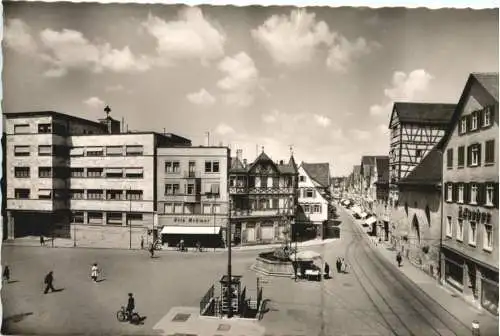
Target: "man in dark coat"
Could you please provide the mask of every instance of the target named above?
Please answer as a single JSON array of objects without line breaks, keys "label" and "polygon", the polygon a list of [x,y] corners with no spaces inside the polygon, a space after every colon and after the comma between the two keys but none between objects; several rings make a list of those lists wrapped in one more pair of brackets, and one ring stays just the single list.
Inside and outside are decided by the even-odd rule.
[{"label": "man in dark coat", "polygon": [[7,284],[10,280],[10,270],[8,266],[6,265],[4,269],[2,279],[7,281]]},{"label": "man in dark coat", "polygon": [[340,257],[338,257],[336,261],[336,266],[338,274],[339,273],[341,273],[342,262],[341,261]]},{"label": "man in dark coat", "polygon": [[328,263],[326,261],[325,264],[324,270],[325,276],[324,274],[325,279],[329,279],[329,275],[330,267]]},{"label": "man in dark coat", "polygon": [[397,263],[398,263],[398,267],[401,267],[402,261],[402,257],[400,252],[399,251],[396,257]]},{"label": "man in dark coat", "polygon": [[46,286],[44,292],[44,294],[47,294],[50,288],[51,292],[54,292],[55,290],[53,286],[53,271],[50,271],[45,277],[44,282]]},{"label": "man in dark coat", "polygon": [[132,293],[128,293],[128,301],[126,309],[128,314],[128,319],[130,320],[132,316],[132,314],[135,308],[135,300]]}]

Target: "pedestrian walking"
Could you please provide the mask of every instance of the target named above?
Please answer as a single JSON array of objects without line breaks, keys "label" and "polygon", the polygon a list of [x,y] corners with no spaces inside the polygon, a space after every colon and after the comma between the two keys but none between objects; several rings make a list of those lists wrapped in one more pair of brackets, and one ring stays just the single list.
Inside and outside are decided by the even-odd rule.
[{"label": "pedestrian walking", "polygon": [[45,246],[45,241],[43,235],[40,235],[40,246]]},{"label": "pedestrian walking", "polygon": [[150,256],[152,259],[154,256],[154,246],[152,243],[149,248]]},{"label": "pedestrian walking", "polygon": [[91,278],[95,284],[96,282],[97,284],[97,280],[99,275],[99,269],[97,263],[94,263],[91,268]]},{"label": "pedestrian walking", "polygon": [[141,243],[140,241],[141,250],[144,249],[144,239],[142,235],[141,238]]},{"label": "pedestrian walking", "polygon": [[330,267],[328,263],[326,261],[325,263],[324,270],[325,276],[324,274],[325,279],[329,279],[330,275],[329,276],[330,268]]},{"label": "pedestrian walking", "polygon": [[396,260],[398,264],[398,267],[401,267],[402,261],[402,257],[401,252],[398,252],[397,257],[396,255]]},{"label": "pedestrian walking", "polygon": [[53,279],[54,281],[53,275],[53,271],[50,271],[45,277],[44,282],[46,286],[45,287],[44,294],[47,294],[50,288],[51,292],[52,292],[56,291],[55,290],[53,286]]},{"label": "pedestrian walking", "polygon": [[10,280],[10,270],[8,266],[7,265],[4,267],[3,276],[2,274],[2,279],[7,281],[7,284]]},{"label": "pedestrian walking", "polygon": [[342,262],[340,257],[338,257],[336,261],[336,266],[338,274],[339,273],[341,273]]}]

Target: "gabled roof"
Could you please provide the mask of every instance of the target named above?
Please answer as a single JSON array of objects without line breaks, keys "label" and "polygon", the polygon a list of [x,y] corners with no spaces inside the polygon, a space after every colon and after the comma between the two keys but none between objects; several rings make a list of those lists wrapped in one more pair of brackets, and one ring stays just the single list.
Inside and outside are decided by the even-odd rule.
[{"label": "gabled roof", "polygon": [[456,104],[430,103],[402,102],[394,102],[393,108],[389,124],[390,126],[396,112],[400,123],[432,124],[442,124],[447,125],[450,121],[456,107]]},{"label": "gabled roof", "polygon": [[255,161],[248,166],[248,171],[252,170],[253,166],[254,168],[256,164],[260,162],[269,162],[277,169],[276,165],[264,151],[262,151],[259,155],[255,160]]},{"label": "gabled roof", "polygon": [[377,183],[382,184],[388,183],[389,181],[389,157],[387,156],[381,156],[376,158],[376,164],[377,172],[378,176]]},{"label": "gabled roof", "polygon": [[499,96],[499,74],[497,73],[472,73],[471,76],[475,77],[475,78],[494,99],[498,102]]},{"label": "gabled roof", "polygon": [[441,142],[435,146],[412,171],[409,175],[404,178],[400,180],[398,184],[407,185],[437,185],[441,183],[442,177],[443,159],[442,152],[441,148],[442,142]]},{"label": "gabled roof", "polygon": [[494,73],[471,73],[469,76],[465,85],[458,103],[450,122],[449,126],[442,141],[442,147],[445,147],[455,128],[461,116],[462,111],[464,104],[466,104],[468,95],[472,87],[475,83],[479,84],[491,97],[496,103],[498,106],[498,84],[499,76],[498,72]]},{"label": "gabled roof", "polygon": [[244,166],[242,162],[240,161],[238,157],[232,157],[231,160],[230,171],[233,172],[246,172],[247,170]]},{"label": "gabled roof", "polygon": [[301,165],[310,178],[325,188],[329,187],[330,183],[329,178],[329,163],[308,163],[302,162]]},{"label": "gabled roof", "polygon": [[376,160],[380,158],[388,158],[388,156],[383,156],[380,155],[376,156],[362,156],[361,165],[361,169],[360,173],[364,175],[365,176],[369,176],[372,172],[373,168],[376,164]]}]

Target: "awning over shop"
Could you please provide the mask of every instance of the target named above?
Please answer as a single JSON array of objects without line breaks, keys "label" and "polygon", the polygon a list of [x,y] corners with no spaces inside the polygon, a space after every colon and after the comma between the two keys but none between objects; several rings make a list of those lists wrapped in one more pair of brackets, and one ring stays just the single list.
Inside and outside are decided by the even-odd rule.
[{"label": "awning over shop", "polygon": [[373,216],[371,217],[367,219],[366,218],[365,224],[370,225],[371,225],[376,222],[377,222],[377,218]]},{"label": "awning over shop", "polygon": [[219,234],[222,228],[218,226],[207,226],[203,227],[199,226],[163,226],[162,231],[161,229],[161,234],[171,234],[175,235],[186,234],[184,235],[193,234],[205,235],[214,234]]},{"label": "awning over shop", "polygon": [[143,172],[143,168],[126,168],[125,171],[126,174],[142,174]]},{"label": "awning over shop", "polygon": [[359,214],[363,211],[357,206],[353,206],[351,209],[354,213]]},{"label": "awning over shop", "polygon": [[82,147],[74,147],[70,149],[70,156],[83,156],[84,152],[84,148]]},{"label": "awning over shop", "polygon": [[48,189],[39,189],[38,194],[39,196],[50,197],[52,193],[52,190]]},{"label": "awning over shop", "polygon": [[123,174],[123,169],[121,168],[107,168],[106,171],[106,173],[111,174]]}]

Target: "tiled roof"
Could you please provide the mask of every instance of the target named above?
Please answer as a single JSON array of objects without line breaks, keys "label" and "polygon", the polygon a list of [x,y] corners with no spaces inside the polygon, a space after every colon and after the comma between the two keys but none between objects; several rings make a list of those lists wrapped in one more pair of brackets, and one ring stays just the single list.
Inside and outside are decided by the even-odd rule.
[{"label": "tiled roof", "polygon": [[329,163],[308,163],[302,162],[301,165],[309,176],[312,179],[318,183],[323,187],[326,188],[330,185],[329,180]]},{"label": "tiled roof", "polygon": [[444,124],[448,124],[451,120],[454,111],[456,107],[456,104],[428,103],[400,102],[395,102],[393,108],[398,114],[399,121],[403,123],[423,123]]},{"label": "tiled roof", "polygon": [[257,163],[262,161],[266,162],[270,162],[275,165],[279,172],[283,174],[296,174],[298,171],[293,156],[289,159],[291,160],[287,163],[279,164],[274,163],[268,155],[263,152],[253,161],[255,162],[249,163],[245,168],[241,161],[237,158],[231,158],[230,172],[237,173],[246,173],[250,171]]},{"label": "tiled roof", "polygon": [[376,164],[376,160],[380,158],[388,158],[388,156],[383,156],[377,155],[379,156],[362,156],[361,165],[361,170],[364,176],[366,177],[371,175],[372,171]]},{"label": "tiled roof", "polygon": [[240,161],[238,157],[232,157],[231,160],[230,171],[233,172],[246,172],[247,170],[244,166],[242,162]]},{"label": "tiled roof", "polygon": [[472,77],[473,75],[481,85],[498,101],[499,95],[499,76],[498,72],[494,73],[472,73]]},{"label": "tiled roof", "polygon": [[442,177],[442,170],[443,160],[442,153],[440,149],[441,144],[438,144],[425,156],[418,166],[416,166],[410,174],[399,182],[399,184],[435,185],[441,183]]},{"label": "tiled roof", "polygon": [[389,157],[387,156],[379,156],[381,157],[377,157],[376,162],[377,172],[379,176],[377,182],[378,183],[388,183],[389,181]]}]

